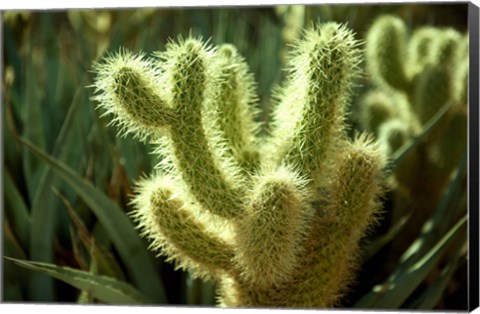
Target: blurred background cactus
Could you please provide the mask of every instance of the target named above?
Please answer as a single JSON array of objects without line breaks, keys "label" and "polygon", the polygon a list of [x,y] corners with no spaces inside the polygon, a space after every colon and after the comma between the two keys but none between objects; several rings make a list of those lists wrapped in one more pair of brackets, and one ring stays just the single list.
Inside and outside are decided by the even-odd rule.
[{"label": "blurred background cactus", "polygon": [[[179,36],[209,39],[209,45],[232,44],[237,50],[222,45],[225,54],[236,53],[244,58],[254,80],[245,90],[252,98],[244,102],[255,105],[252,125],[262,124],[261,134],[277,126],[267,118],[276,114],[275,101],[289,100],[281,93],[272,102],[271,93],[289,74],[280,70],[288,61],[286,45],[302,37],[301,28],[307,28],[317,21],[344,23],[364,45],[357,47],[367,49],[359,66],[362,74],[352,88],[350,105],[347,109],[345,143],[352,143],[358,130],[370,132],[378,139],[389,161],[389,191],[381,201],[381,218],[360,244],[360,253],[357,257],[358,274],[334,305],[341,307],[371,308],[466,309],[467,305],[466,166],[466,82],[468,75],[467,4],[352,5],[272,7],[110,10],[88,10],[3,12],[4,50],[3,96],[4,182],[3,239],[4,257],[3,301],[42,302],[214,305],[216,284],[190,275],[148,250],[148,241],[140,237],[130,213],[134,207],[131,203],[135,182],[145,174],[152,173],[161,159],[150,153],[159,145],[135,140],[133,134],[117,137],[115,128],[106,127],[111,118],[102,116],[91,99],[94,90],[84,88],[93,84],[92,61],[100,61],[108,51],[117,52],[120,48],[149,55],[155,51],[165,51],[168,39]],[[383,36],[398,36],[395,44],[406,53],[392,55],[413,61],[384,65],[378,57],[372,62],[370,56],[383,53],[370,47]],[[378,23],[388,24],[391,34],[375,32]],[[255,169],[256,154],[247,154],[243,160]],[[281,154],[261,152],[260,156],[281,159]],[[268,199],[258,190],[249,200]],[[333,226],[315,227],[318,233]],[[278,259],[279,270],[288,261]],[[285,169],[284,177],[291,177],[290,169]],[[258,187],[271,185],[255,181]],[[236,147],[227,154],[239,153]],[[438,91],[429,96],[431,88]]]},{"label": "blurred background cactus", "polygon": [[[392,220],[397,221],[410,214],[409,233],[395,239],[396,250],[403,251],[418,235],[422,226],[431,215],[441,200],[452,174],[467,153],[467,119],[468,53],[468,36],[452,28],[427,26],[418,27],[408,32],[405,22],[397,16],[385,15],[376,20],[369,29],[366,38],[366,53],[367,70],[374,87],[364,94],[360,104],[362,126],[375,134],[388,154],[393,155],[423,131],[428,130],[412,151],[396,165],[393,186],[395,203],[392,212]],[[464,214],[465,204],[459,204],[458,208],[449,211],[454,217],[453,222]]]}]

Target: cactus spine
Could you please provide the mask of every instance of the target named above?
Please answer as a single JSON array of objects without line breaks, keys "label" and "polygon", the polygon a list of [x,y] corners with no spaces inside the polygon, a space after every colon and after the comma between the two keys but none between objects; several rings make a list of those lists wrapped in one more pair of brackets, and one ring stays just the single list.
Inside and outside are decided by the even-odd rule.
[{"label": "cactus spine", "polygon": [[108,56],[104,62],[96,65],[96,99],[123,133],[132,133],[143,139],[150,138],[158,147],[156,151],[163,158],[151,178],[140,181],[134,201],[134,216],[145,236],[151,240],[151,247],[196,277],[218,281],[218,303],[223,306],[329,307],[337,304],[348,283],[352,280],[359,240],[375,219],[381,191],[383,156],[370,138],[360,135],[352,142],[345,134],[344,115],[361,54],[351,32],[339,24],[328,23],[315,26],[305,32],[304,39],[298,41],[289,59],[289,73],[285,84],[276,96],[277,103],[270,134],[260,141],[258,133],[260,125],[255,122],[255,84],[246,64],[233,46],[208,47],[198,38],[181,39],[166,46],[166,51],[147,58],[124,51]]}]

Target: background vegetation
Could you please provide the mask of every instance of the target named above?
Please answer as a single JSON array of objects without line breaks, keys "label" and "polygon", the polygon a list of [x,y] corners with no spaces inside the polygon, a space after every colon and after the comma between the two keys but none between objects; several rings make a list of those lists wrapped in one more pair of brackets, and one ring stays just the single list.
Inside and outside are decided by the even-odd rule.
[{"label": "background vegetation", "polygon": [[[151,148],[128,137],[119,138],[91,101],[92,62],[121,47],[148,53],[162,49],[168,39],[191,33],[209,38],[212,44],[233,43],[246,59],[256,77],[263,121],[267,119],[270,107],[268,100],[272,87],[282,79],[286,44],[298,36],[299,28],[317,21],[336,21],[345,23],[356,32],[358,39],[364,40],[366,31],[378,15],[389,13],[401,17],[411,30],[421,25],[450,26],[461,32],[467,32],[467,4],[438,5],[355,5],[233,8],[207,8],[112,10],[20,11],[3,12],[3,75],[2,98],[4,207],[3,214],[3,255],[10,258],[3,260],[3,301],[8,302],[139,303],[162,304],[211,305],[215,304],[214,283],[195,280],[149,252],[147,243],[139,237],[128,215],[133,183],[158,162],[150,153]],[[420,226],[422,230],[411,230],[409,215],[393,220],[391,210],[396,196],[393,190],[385,198],[382,219],[364,242],[364,253],[358,277],[341,304],[346,307],[379,308],[467,309],[466,223],[466,163],[463,159],[454,172],[439,204],[428,211],[432,213]],[[361,128],[358,119],[359,99],[370,87],[369,75],[365,72],[357,89],[349,119],[353,130]],[[394,245],[394,238],[409,238],[415,237],[404,247]],[[410,144],[417,145],[423,138],[419,138]]]}]

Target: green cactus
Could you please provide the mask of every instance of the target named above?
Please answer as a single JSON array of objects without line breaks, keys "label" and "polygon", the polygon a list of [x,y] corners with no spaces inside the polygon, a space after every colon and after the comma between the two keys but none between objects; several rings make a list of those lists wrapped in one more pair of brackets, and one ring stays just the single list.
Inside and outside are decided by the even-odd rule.
[{"label": "green cactus", "polygon": [[[446,105],[451,105],[444,122],[438,127],[427,140],[424,146],[433,146],[435,142],[440,142],[447,133],[457,131],[447,125],[457,111],[464,111],[467,103],[468,51],[468,37],[450,28],[422,27],[416,30],[408,38],[406,27],[402,20],[394,16],[382,16],[374,22],[367,34],[366,49],[367,66],[373,82],[376,87],[364,97],[362,102],[363,110],[361,117],[364,128],[372,132],[377,133],[381,123],[388,123],[388,118],[377,122],[369,112],[381,106],[391,108],[397,108],[394,115],[390,115],[390,119],[401,119],[410,130],[411,138],[420,132],[422,128],[438,110]],[[457,164],[455,163],[448,165],[447,174]],[[392,79],[406,81],[401,84]],[[443,156],[434,156],[440,160]],[[380,98],[385,99],[379,103]],[[386,38],[392,39],[387,42]],[[373,101],[378,104],[372,105]]]},{"label": "green cactus", "polygon": [[[402,197],[406,196],[408,200],[397,201],[393,211],[393,220],[399,219],[409,212],[413,213],[411,229],[413,238],[425,220],[436,207],[452,173],[466,149],[466,127],[468,60],[468,37],[451,28],[421,27],[408,33],[407,28],[402,19],[391,15],[378,18],[368,31],[366,42],[366,55],[367,67],[374,86],[361,101],[361,123],[364,128],[377,136],[388,154],[393,154],[400,144],[409,142],[418,135],[434,115],[442,108],[449,106],[446,114],[409,156],[401,162],[395,174],[396,183],[401,191]],[[402,236],[403,243],[408,243],[410,239]],[[380,118],[378,112],[383,113]]]},{"label": "green cactus", "polygon": [[156,152],[162,159],[155,174],[139,183],[133,203],[135,209],[133,215],[144,235],[151,240],[151,247],[196,277],[218,281],[218,304],[224,306],[327,307],[335,305],[353,277],[360,239],[375,220],[382,191],[383,154],[369,136],[359,135],[352,142],[346,135],[344,118],[353,82],[358,72],[361,53],[351,31],[335,23],[326,23],[305,31],[303,39],[297,42],[290,56],[286,83],[275,95],[276,104],[268,136],[259,137],[260,125],[255,122],[255,84],[246,64],[232,45],[210,47],[197,38],[180,39],[167,45],[166,51],[149,58],[124,51],[109,56],[95,67],[96,100],[105,113],[113,115],[112,123],[118,125],[122,133],[131,133],[144,140],[148,138],[157,146]]},{"label": "green cactus", "polygon": [[366,51],[367,65],[371,74],[373,79],[380,85],[386,87],[390,87],[394,89],[406,91],[410,90],[410,83],[408,78],[408,74],[405,68],[406,44],[407,33],[405,25],[402,20],[389,15],[378,18],[367,34],[366,41]]}]

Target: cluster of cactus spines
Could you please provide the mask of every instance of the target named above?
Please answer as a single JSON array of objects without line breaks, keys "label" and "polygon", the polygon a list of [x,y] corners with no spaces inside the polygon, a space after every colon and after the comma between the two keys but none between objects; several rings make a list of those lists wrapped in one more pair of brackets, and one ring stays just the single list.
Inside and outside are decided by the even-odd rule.
[{"label": "cluster of cactus spines", "polygon": [[402,145],[417,136],[440,109],[449,106],[445,115],[416,149],[400,163],[400,167],[395,176],[399,188],[412,202],[402,200],[394,209],[393,219],[399,219],[408,211],[414,212],[416,216],[413,220],[420,226],[422,222],[436,206],[453,170],[464,153],[466,146],[468,55],[468,37],[453,29],[428,26],[422,27],[409,32],[404,22],[398,17],[387,15],[379,18],[373,23],[366,36],[366,54],[367,68],[374,86],[361,101],[362,111],[361,116],[363,127],[376,135],[387,154],[392,154]]},{"label": "cluster of cactus spines", "polygon": [[[209,279],[217,278],[223,272],[227,272],[230,268],[231,261],[234,257],[234,249],[231,242],[219,232],[214,232],[215,223],[202,219],[202,214],[197,204],[190,204],[181,198],[182,192],[175,179],[165,175],[158,174],[150,180],[143,180],[138,184],[137,195],[133,202],[137,211],[132,215],[137,218],[140,228],[151,241],[151,247],[168,257],[166,261],[174,261],[179,267],[191,270],[194,276]],[[195,249],[191,248],[193,244]]]},{"label": "cluster of cactus spines", "polygon": [[245,207],[245,217],[239,221],[236,227],[236,240],[239,250],[239,254],[237,258],[240,268],[245,270],[241,275],[245,281],[255,282],[259,287],[267,288],[273,284],[287,281],[298,262],[297,260],[307,233],[307,227],[314,213],[307,202],[312,199],[305,186],[305,182],[294,171],[290,171],[284,167],[280,167],[277,171],[259,175],[254,181],[250,198]]},{"label": "cluster of cactus spines", "polygon": [[333,151],[332,147],[342,135],[343,129],[346,104],[351,91],[353,80],[358,72],[355,70],[360,60],[360,55],[351,52],[356,50],[357,43],[350,32],[343,26],[339,27],[335,24],[325,24],[322,28],[322,32],[307,32],[304,40],[299,43],[290,56],[289,70],[285,87],[276,94],[278,104],[273,111],[273,141],[275,146],[277,162],[281,162],[299,167],[302,176],[306,176],[313,182],[321,182],[322,168],[328,153]]},{"label": "cluster of cactus spines", "polygon": [[209,103],[209,107],[205,114],[212,114],[212,117],[206,116],[205,121],[217,121],[217,123],[209,125],[209,130],[214,132],[208,138],[215,139],[214,146],[218,146],[219,142],[223,143],[225,152],[232,156],[239,164],[245,175],[252,174],[254,169],[258,166],[258,162],[259,158],[257,148],[257,139],[255,135],[260,131],[260,124],[254,122],[255,118],[260,112],[254,106],[257,100],[255,92],[255,82],[253,76],[249,71],[248,66],[235,47],[229,44],[223,44],[218,49],[219,58],[215,60],[217,69],[215,70],[218,74],[218,82],[219,88],[216,89],[216,94],[213,101]]},{"label": "cluster of cactus spines", "polygon": [[144,140],[149,135],[162,159],[152,177],[140,181],[133,203],[135,208],[133,215],[144,235],[151,240],[151,247],[181,268],[190,271],[192,276],[218,281],[219,304],[225,306],[327,307],[335,305],[352,279],[360,239],[375,219],[381,194],[383,155],[371,138],[359,134],[352,142],[346,135],[344,116],[361,55],[358,43],[347,27],[334,23],[313,26],[295,46],[289,60],[288,76],[285,84],[277,93],[272,128],[264,138],[259,137],[260,126],[255,121],[255,84],[245,61],[231,44],[212,48],[199,39],[191,37],[167,44],[165,52],[157,53],[150,59],[124,51],[107,57],[106,61],[96,66],[96,99],[124,133],[132,132]]},{"label": "cluster of cactus spines", "polygon": [[[144,59],[143,55],[134,55],[126,50],[122,50],[117,54],[105,59],[106,62],[98,65],[97,72],[99,75],[96,84],[97,89],[106,91],[96,98],[101,107],[105,110],[105,114],[113,114],[112,124],[117,124],[124,134],[132,133],[144,140],[148,136],[157,137],[163,128],[173,123],[174,112],[160,97],[157,93],[159,74],[157,69],[151,66],[150,62]],[[116,72],[115,75],[111,72],[114,68]],[[125,104],[121,106],[116,106],[120,103]]]}]

